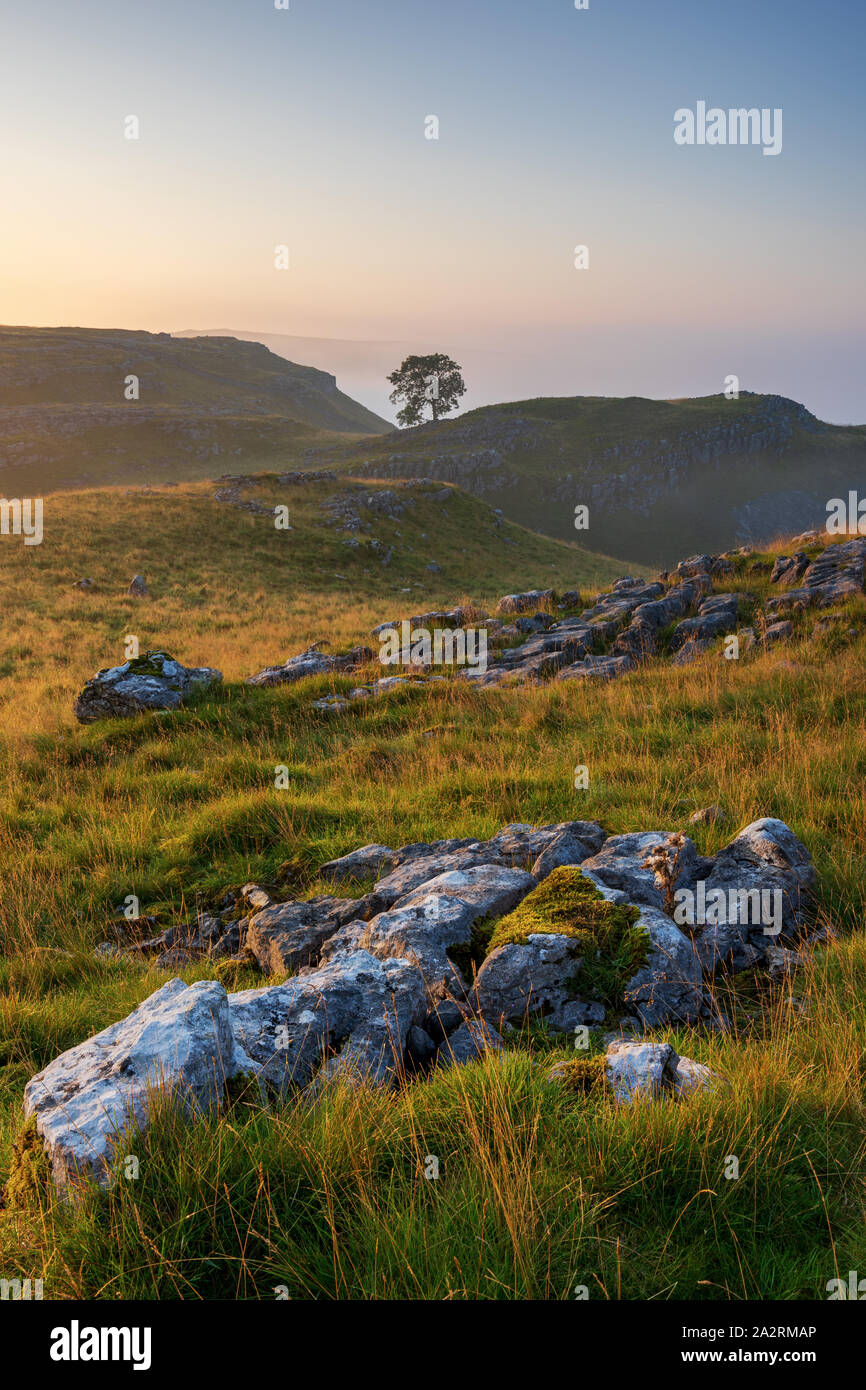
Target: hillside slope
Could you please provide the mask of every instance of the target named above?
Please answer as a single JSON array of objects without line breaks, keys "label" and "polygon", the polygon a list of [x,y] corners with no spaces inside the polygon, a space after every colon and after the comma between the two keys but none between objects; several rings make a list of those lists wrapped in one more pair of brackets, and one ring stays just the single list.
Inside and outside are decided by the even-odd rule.
[{"label": "hillside slope", "polygon": [[589,508],[589,529],[577,534],[581,543],[603,552],[627,554],[646,564],[675,564],[685,549],[717,551],[737,543],[759,543],[824,524],[828,499],[854,489],[866,495],[866,426],[839,427],[821,423],[800,404],[783,398],[742,392],[738,401],[718,396],[677,401],[582,397],[523,401],[482,408],[460,417],[317,455],[323,465],[339,458],[340,467],[378,476],[430,476],[454,482],[504,510],[507,516],[553,536],[574,536],[574,508],[582,504]]},{"label": "hillside slope", "polygon": [[[0,328],[0,489],[19,495],[81,485],[189,479],[214,473],[213,458],[240,459],[247,468],[267,465],[290,466],[311,443],[389,431],[392,426],[338,390],[333,375],[284,360],[262,345],[222,338],[175,339],[168,335],[125,330]],[[125,399],[127,377],[138,377],[138,399]]]},{"label": "hillside slope", "polygon": [[[72,694],[95,669],[121,653],[123,633],[135,631],[142,644],[170,645],[201,664],[216,664],[232,681],[321,639],[338,646],[366,639],[385,609],[408,607],[409,613],[436,606],[468,592],[484,602],[513,587],[538,582],[561,589],[599,587],[623,571],[623,563],[541,536],[500,520],[486,504],[456,489],[420,483],[389,487],[332,476],[287,474],[170,487],[57,493],[44,499],[44,542],[28,547],[11,535],[0,544],[0,589],[4,596],[4,622],[0,640],[0,701],[7,727],[38,728],[46,711],[69,723]],[[153,597],[142,605],[125,595],[134,573],[144,573]],[[287,505],[291,530],[277,530],[267,509]],[[88,593],[72,587],[81,578],[95,581]],[[34,627],[34,603],[43,613]]]},{"label": "hillside slope", "polygon": [[303,362],[335,374],[356,399],[362,401],[376,413],[382,412],[386,418],[393,418],[394,407],[388,398],[392,387],[386,378],[407,356],[419,349],[409,340],[371,340],[316,337],[224,328],[220,329],[174,330],[173,337],[190,338],[206,336],[229,337],[262,343],[275,353],[292,361]]}]

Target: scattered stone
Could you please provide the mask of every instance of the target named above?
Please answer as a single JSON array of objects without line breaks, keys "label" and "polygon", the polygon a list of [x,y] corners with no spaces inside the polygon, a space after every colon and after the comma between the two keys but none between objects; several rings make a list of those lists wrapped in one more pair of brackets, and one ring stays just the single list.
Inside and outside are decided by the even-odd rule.
[{"label": "scattered stone", "polygon": [[241,898],[248,907],[256,911],[260,911],[272,905],[272,899],[265,889],[253,883],[244,884],[240,891]]},{"label": "scattered stone", "polygon": [[319,871],[319,876],[334,883],[338,883],[380,874],[384,868],[389,871],[395,867],[397,862],[396,852],[385,846],[370,843],[337,859],[325,863]]},{"label": "scattered stone", "polygon": [[791,557],[781,555],[777,557],[770,574],[770,583],[783,583],[789,586],[799,582],[809,567],[809,558],[800,550]]},{"label": "scattered stone", "polygon": [[646,861],[659,850],[676,865],[676,887],[681,888],[693,887],[706,861],[701,860],[692,841],[684,836],[678,838],[674,832],[649,831],[608,837],[600,852],[583,862],[581,870],[600,886],[614,890],[623,895],[622,901],[649,906],[664,912],[669,905],[666,900],[665,886],[661,873],[646,865]]},{"label": "scattered stone", "polygon": [[672,658],[672,665],[677,666],[682,666],[690,664],[713,648],[715,642],[710,638],[700,638],[692,637],[684,643]]},{"label": "scattered stone", "polygon": [[543,605],[553,603],[553,593],[551,589],[541,590],[537,589],[520,593],[507,594],[499,600],[495,612],[500,615],[525,613],[533,608],[537,609]]},{"label": "scattered stone", "polygon": [[75,701],[74,712],[80,723],[91,723],[104,718],[129,717],[150,711],[176,709],[192,695],[221,682],[222,673],[212,668],[186,668],[163,651],[152,651],[115,667],[101,670],[86,685]]},{"label": "scattered stone", "polygon": [[781,916],[780,933],[796,933],[806,927],[806,914],[816,875],[809,853],[783,822],[772,818],[762,818],[747,827],[716,856],[705,879],[706,896],[720,889],[729,904],[733,892],[736,909],[734,913],[726,912],[724,922],[695,924],[694,944],[703,972],[710,977],[716,969],[725,967],[739,972],[760,962],[774,938],[764,930],[766,924],[747,920],[750,913],[741,911],[739,904],[748,900],[744,895],[756,895],[780,893]]},{"label": "scattered stone", "polygon": [[316,643],[305,651],[290,658],[282,665],[269,667],[248,678],[246,683],[251,686],[266,687],[295,682],[311,676],[341,674],[352,671],[372,661],[374,654],[370,648],[359,646],[342,655],[329,655],[320,651],[321,643]]},{"label": "scattered stone", "polygon": [[555,867],[580,864],[592,855],[594,847],[568,830],[559,834],[539,856],[532,866],[532,876],[539,882],[548,876]]},{"label": "scattered stone", "polygon": [[769,975],[774,978],[788,975],[797,969],[802,963],[802,958],[799,952],[771,943],[766,949],[765,956],[765,962],[767,966]]},{"label": "scattered stone", "polygon": [[671,637],[671,650],[676,652],[689,641],[708,641],[736,630],[738,599],[736,594],[719,594],[706,599],[702,602],[696,617],[685,619],[678,623]]},{"label": "scattered stone", "polygon": [[692,1023],[711,1011],[702,986],[701,966],[691,941],[667,914],[650,907],[643,907],[636,925],[647,932],[650,940],[650,950],[647,962],[625,986],[623,995],[626,1005],[633,1010],[647,1029],[673,1021]]},{"label": "scattered stone", "polygon": [[420,1070],[425,1068],[431,1063],[437,1052],[437,1045],[427,1032],[417,1024],[408,1030],[406,1046],[406,1058],[415,1070]]},{"label": "scattered stone", "polygon": [[149,597],[150,593],[144,577],[139,574],[133,578],[126,592],[128,597],[140,598]]},{"label": "scattered stone", "polygon": [[421,973],[404,959],[378,959],[362,949],[342,957],[310,973],[290,979],[283,984],[229,995],[228,1003],[233,1033],[254,1063],[260,1078],[281,1092],[310,1083],[324,1064],[328,1080],[342,1073],[383,1084],[396,1078],[402,1065],[409,1028],[422,1022],[427,1012],[426,994]]},{"label": "scattered stone", "polygon": [[705,824],[709,825],[726,823],[728,818],[723,809],[717,805],[713,805],[694,811],[689,818],[689,823],[694,824]]},{"label": "scattered stone", "polygon": [[308,901],[267,906],[249,920],[246,935],[246,946],[253,954],[260,968],[267,974],[287,974],[317,961],[325,942],[343,926],[360,917],[361,905],[355,900],[319,896]]},{"label": "scattered stone", "polygon": [[660,1043],[620,1041],[608,1045],[606,1061],[606,1074],[608,1082],[617,1100],[623,1103],[631,1103],[637,1098],[659,1099],[665,1090],[673,1089],[680,1058],[669,1044]]},{"label": "scattered stone", "polygon": [[706,1065],[681,1056],[677,1062],[672,1088],[675,1095],[682,1097],[687,1097],[703,1090],[711,1089],[718,1085],[729,1085],[725,1078],[713,1072]]},{"label": "scattered stone", "polygon": [[633,669],[636,663],[633,657],[627,654],[604,656],[589,656],[584,659],[566,667],[557,673],[557,680],[566,680],[586,678],[598,678],[604,680],[610,680],[626,674]]},{"label": "scattered stone", "polygon": [[462,1023],[465,1017],[464,1009],[455,999],[446,997],[435,1002],[423,1025],[425,1031],[437,1045],[453,1033]]}]

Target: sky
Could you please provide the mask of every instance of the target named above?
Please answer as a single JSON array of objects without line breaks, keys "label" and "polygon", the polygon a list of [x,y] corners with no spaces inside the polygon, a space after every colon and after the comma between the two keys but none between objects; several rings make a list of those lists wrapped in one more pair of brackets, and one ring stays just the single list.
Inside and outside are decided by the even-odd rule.
[{"label": "sky", "polygon": [[[866,5],[858,0],[591,0],[583,11],[570,0],[294,0],[282,11],[270,0],[50,0],[37,6],[0,0],[0,245],[0,320],[6,323],[182,330],[224,328],[292,336],[406,342],[414,352],[447,351],[464,361],[470,391],[465,404],[546,394],[685,396],[721,391],[730,373],[746,388],[796,397],[823,418],[841,423],[866,421],[864,52]],[[782,109],[782,150],[773,157],[754,145],[677,145],[674,112],[706,106]],[[588,246],[589,268],[575,269],[575,246]],[[275,268],[274,249],[288,246],[288,270]],[[125,139],[127,117],[138,117],[139,139]],[[430,115],[439,119],[438,140],[424,138]]]}]

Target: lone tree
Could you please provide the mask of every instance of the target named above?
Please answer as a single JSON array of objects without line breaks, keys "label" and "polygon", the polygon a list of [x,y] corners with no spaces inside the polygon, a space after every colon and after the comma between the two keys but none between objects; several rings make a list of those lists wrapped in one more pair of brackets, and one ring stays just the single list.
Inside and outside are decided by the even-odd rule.
[{"label": "lone tree", "polygon": [[404,403],[397,416],[400,426],[412,426],[422,422],[425,405],[429,404],[434,422],[456,408],[459,399],[467,391],[460,368],[448,355],[438,353],[425,356],[408,356],[399,368],[386,378],[394,387],[389,399],[394,404]]}]

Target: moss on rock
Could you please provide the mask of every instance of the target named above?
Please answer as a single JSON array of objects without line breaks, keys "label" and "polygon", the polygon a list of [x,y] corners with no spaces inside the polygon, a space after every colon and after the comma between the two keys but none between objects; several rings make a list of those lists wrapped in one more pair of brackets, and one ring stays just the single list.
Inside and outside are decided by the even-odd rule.
[{"label": "moss on rock", "polygon": [[624,986],[646,962],[649,954],[649,937],[644,929],[636,925],[640,911],[634,906],[611,904],[577,866],[561,866],[554,869],[540,885],[524,898],[515,910],[500,920],[491,937],[487,954],[508,943],[526,945],[531,935],[555,934],[573,938],[582,959],[581,967],[572,983],[573,991],[612,1007],[621,1006]]}]

